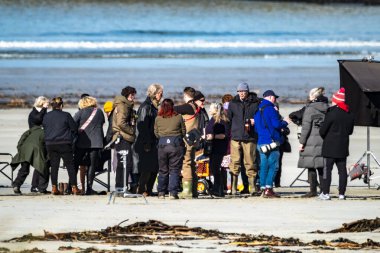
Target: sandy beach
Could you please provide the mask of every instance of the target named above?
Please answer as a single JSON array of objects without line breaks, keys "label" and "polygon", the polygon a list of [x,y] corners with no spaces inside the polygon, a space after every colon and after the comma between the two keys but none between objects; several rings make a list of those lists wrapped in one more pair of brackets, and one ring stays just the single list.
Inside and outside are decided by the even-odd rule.
[{"label": "sandy beach", "polygon": [[[135,199],[116,198],[115,204],[107,205],[108,196],[69,196],[33,195],[27,194],[19,196],[13,195],[12,188],[0,187],[0,241],[7,240],[30,233],[43,236],[44,230],[54,233],[104,229],[109,226],[113,226],[127,219],[124,225],[155,219],[171,225],[183,225],[187,221],[187,226],[214,229],[226,232],[273,235],[283,237],[294,237],[306,242],[318,239],[330,240],[342,237],[361,243],[369,239],[380,242],[379,231],[372,232],[333,234],[310,234],[310,232],[318,230],[326,231],[338,228],[343,224],[366,218],[373,219],[380,214],[380,192],[373,187],[369,190],[362,180],[349,181],[346,201],[337,201],[337,186],[338,176],[335,168],[333,175],[332,201],[320,201],[316,199],[302,199],[298,197],[308,190],[304,182],[297,181],[294,187],[288,187],[301,170],[297,168],[298,153],[297,148],[296,125],[291,125],[290,141],[294,152],[285,154],[283,161],[282,186],[276,190],[283,195],[282,199],[270,200],[257,197],[228,199],[213,199],[206,197],[196,200],[183,200],[175,201],[147,198],[148,205],[141,198]],[[182,241],[177,243],[187,248],[156,243],[152,245],[136,246],[127,246],[78,242],[42,242],[34,241],[29,243],[23,242],[0,242],[0,246],[14,251],[36,247],[51,252],[56,252],[59,246],[69,245],[83,248],[94,247],[101,249],[133,249],[139,251],[151,250],[158,253],[164,250],[192,252],[215,252],[237,250],[254,250],[254,248],[244,249],[228,244],[219,244],[214,241]],[[0,152],[16,153],[17,140],[27,127],[26,119],[30,109],[9,109],[0,111],[0,124],[2,130],[0,134]],[[353,164],[362,155],[366,148],[366,128],[356,127],[351,139],[349,164]],[[380,129],[371,128],[372,151],[375,155],[380,153]],[[26,194],[30,191],[31,174],[21,190]],[[298,107],[292,106],[282,106],[282,114],[286,115]],[[10,181],[0,175],[0,185],[9,187]],[[62,171],[59,176],[63,181],[67,175]],[[307,252],[321,252],[315,249],[308,249]],[[114,174],[111,174],[111,186],[114,182]],[[99,184],[94,189],[105,190]],[[373,171],[379,176],[380,169],[378,168]],[[380,179],[376,179],[372,182],[380,184]],[[77,109],[68,109],[72,114]],[[347,252],[341,249],[335,252]],[[298,248],[302,253],[305,248]],[[369,248],[365,252],[372,252]],[[306,173],[301,177],[305,179]]]}]

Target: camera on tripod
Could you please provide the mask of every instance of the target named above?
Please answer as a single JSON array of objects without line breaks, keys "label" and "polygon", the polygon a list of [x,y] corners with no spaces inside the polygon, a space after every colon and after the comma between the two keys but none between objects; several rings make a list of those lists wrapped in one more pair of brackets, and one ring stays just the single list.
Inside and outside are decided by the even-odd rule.
[{"label": "camera on tripod", "polygon": [[272,143],[264,145],[263,144],[260,148],[263,153],[266,153],[270,151],[275,149],[276,148],[280,146],[280,143],[276,142],[272,142]]}]

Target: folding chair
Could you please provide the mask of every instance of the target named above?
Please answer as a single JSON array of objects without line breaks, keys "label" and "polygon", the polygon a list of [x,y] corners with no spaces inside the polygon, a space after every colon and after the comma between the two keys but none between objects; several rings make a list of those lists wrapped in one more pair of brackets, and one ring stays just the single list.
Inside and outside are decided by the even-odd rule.
[{"label": "folding chair", "polygon": [[[110,192],[110,176],[112,163],[111,165],[111,160],[110,158],[107,162],[107,168],[105,168],[101,171],[95,173],[95,176],[94,181],[101,185],[107,189],[107,192]],[[105,182],[97,178],[97,176],[104,174],[102,173],[107,173],[107,182]]]},{"label": "folding chair", "polygon": [[302,179],[300,179],[300,178],[305,171],[307,171],[307,168],[304,168],[293,181],[290,185],[289,187],[292,187],[295,182],[297,181],[308,182],[308,180]]},{"label": "folding chair", "polygon": [[[13,158],[13,156],[9,153],[0,153],[0,157],[3,157],[4,159],[5,160],[1,159],[0,162],[0,173],[10,180],[11,182],[11,186],[13,183],[13,170],[11,166],[10,165],[11,161]],[[6,173],[6,171],[5,171],[9,166],[10,172],[11,173]]]}]

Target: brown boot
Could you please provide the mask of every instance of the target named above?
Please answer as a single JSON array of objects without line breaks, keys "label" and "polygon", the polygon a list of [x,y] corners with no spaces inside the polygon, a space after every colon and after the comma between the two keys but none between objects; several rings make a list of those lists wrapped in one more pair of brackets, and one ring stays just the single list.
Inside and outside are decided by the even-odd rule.
[{"label": "brown boot", "polygon": [[52,193],[51,191],[52,195],[60,195],[60,193],[56,185],[52,185]]},{"label": "brown boot", "polygon": [[72,187],[72,194],[75,195],[80,195],[81,193],[79,189],[78,189],[76,185],[75,185],[73,186]]},{"label": "brown boot", "polygon": [[280,198],[280,194],[279,196],[278,194],[274,192],[272,188],[267,188],[265,191],[264,196],[262,197],[267,198]]}]

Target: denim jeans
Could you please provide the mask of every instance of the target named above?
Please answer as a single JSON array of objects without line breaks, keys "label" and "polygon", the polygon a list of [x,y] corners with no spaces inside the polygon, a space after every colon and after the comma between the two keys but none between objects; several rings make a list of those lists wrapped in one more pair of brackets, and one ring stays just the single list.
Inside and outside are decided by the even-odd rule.
[{"label": "denim jeans", "polygon": [[279,148],[263,153],[260,148],[264,145],[258,145],[258,149],[260,156],[260,188],[272,188],[273,186],[273,182],[279,167],[279,159],[280,155]]}]

